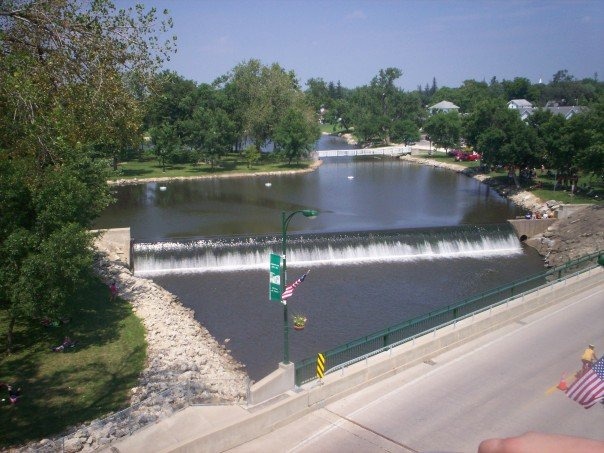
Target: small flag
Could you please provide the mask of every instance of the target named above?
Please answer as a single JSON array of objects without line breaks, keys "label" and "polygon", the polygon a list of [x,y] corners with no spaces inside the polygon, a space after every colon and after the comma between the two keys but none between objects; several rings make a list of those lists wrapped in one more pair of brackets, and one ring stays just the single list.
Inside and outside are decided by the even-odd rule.
[{"label": "small flag", "polygon": [[587,409],[593,406],[598,402],[604,401],[604,357],[598,360],[583,376],[576,381],[568,388],[567,393],[568,397],[582,405]]},{"label": "small flag", "polygon": [[286,287],[286,288],[282,294],[282,300],[285,300],[292,296],[293,294],[294,289],[298,286],[303,282],[310,271],[309,269],[305,274],[304,274],[298,279],[290,285]]}]

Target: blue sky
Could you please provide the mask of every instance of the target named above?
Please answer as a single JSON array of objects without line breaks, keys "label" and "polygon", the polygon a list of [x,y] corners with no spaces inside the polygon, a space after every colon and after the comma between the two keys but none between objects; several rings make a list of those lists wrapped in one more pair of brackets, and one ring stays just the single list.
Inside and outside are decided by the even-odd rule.
[{"label": "blue sky", "polygon": [[[407,91],[436,80],[438,86],[458,87],[465,79],[490,80],[493,75],[499,80],[525,76],[534,83],[550,81],[556,71],[566,69],[577,78],[592,77],[597,72],[599,80],[604,80],[604,0],[484,1],[440,0],[190,0],[139,0],[146,5],[169,10],[174,22],[173,33],[178,36],[178,51],[165,66],[196,82],[210,82],[242,62],[255,58],[265,64],[278,63],[285,69],[294,71],[303,85],[311,77],[337,82],[348,88],[368,84],[381,68],[398,67],[404,72],[396,84]],[[133,0],[115,0],[118,7],[137,3]]]}]

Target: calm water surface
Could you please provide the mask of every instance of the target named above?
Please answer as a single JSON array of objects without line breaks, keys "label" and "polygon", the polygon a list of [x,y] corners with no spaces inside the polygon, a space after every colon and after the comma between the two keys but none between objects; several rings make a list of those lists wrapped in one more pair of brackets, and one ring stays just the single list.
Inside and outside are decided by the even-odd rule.
[{"label": "calm water surface", "polygon": [[[290,224],[288,233],[310,233],[364,231],[501,223],[522,213],[517,207],[473,179],[448,171],[410,164],[397,160],[375,158],[363,160],[340,158],[327,161],[313,173],[264,177],[226,178],[143,184],[115,189],[117,201],[97,222],[97,228],[131,227],[132,237],[139,241],[157,241],[206,236],[251,235],[271,233],[281,234],[281,212],[315,208],[321,214],[313,221],[297,215]],[[290,313],[301,312],[309,318],[308,327],[302,332],[290,332],[291,360],[299,360],[439,307],[445,306],[482,291],[542,271],[542,260],[532,249],[525,248],[521,253],[509,256],[382,262],[316,266],[290,300]],[[246,365],[251,378],[257,380],[274,370],[283,357],[283,310],[280,304],[268,301],[268,257],[266,270],[172,274],[152,278],[159,284],[180,297],[184,304],[196,310],[196,317],[220,342],[229,339],[228,346],[234,356]],[[343,142],[324,137],[319,143],[319,149],[345,148]],[[288,262],[288,281],[293,281],[307,269]]]}]

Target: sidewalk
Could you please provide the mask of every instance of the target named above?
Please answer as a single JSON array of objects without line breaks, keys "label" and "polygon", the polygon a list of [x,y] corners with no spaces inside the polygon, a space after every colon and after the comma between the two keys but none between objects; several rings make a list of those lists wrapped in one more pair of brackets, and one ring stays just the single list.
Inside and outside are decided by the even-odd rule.
[{"label": "sidewalk", "polygon": [[326,375],[322,385],[312,382],[295,391],[290,391],[269,401],[253,406],[191,406],[172,416],[107,446],[122,453],[150,451],[159,452],[215,452],[228,450],[285,425],[298,418],[345,396],[362,390],[370,384],[396,374],[417,364],[434,353],[453,349],[461,344],[474,340],[485,334],[510,325],[513,321],[556,305],[563,305],[568,302],[569,295],[583,291],[593,291],[604,286],[604,268],[598,267],[588,273],[569,279],[475,316],[426,334],[412,342],[408,342],[390,351],[374,356],[366,361],[356,363],[345,370]]}]

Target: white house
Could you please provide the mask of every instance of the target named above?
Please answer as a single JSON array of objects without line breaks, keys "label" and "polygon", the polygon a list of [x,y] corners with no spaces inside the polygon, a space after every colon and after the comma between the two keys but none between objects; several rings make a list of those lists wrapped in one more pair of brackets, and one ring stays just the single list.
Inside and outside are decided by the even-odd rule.
[{"label": "white house", "polygon": [[452,103],[453,102],[446,101],[442,101],[430,107],[427,107],[431,114],[440,113],[447,113],[451,111],[459,111],[459,107]]},{"label": "white house", "polygon": [[[583,112],[587,110],[587,107],[577,106],[560,106],[554,102],[548,102],[543,109],[549,111],[553,114],[562,116],[566,119],[569,119],[575,115]],[[524,99],[516,99],[508,102],[508,108],[517,110],[522,120],[525,121],[540,107],[535,107],[528,101]]]},{"label": "white house", "polygon": [[526,109],[532,109],[533,105],[528,101],[525,99],[513,99],[508,102],[508,108],[513,109],[519,110]]}]

